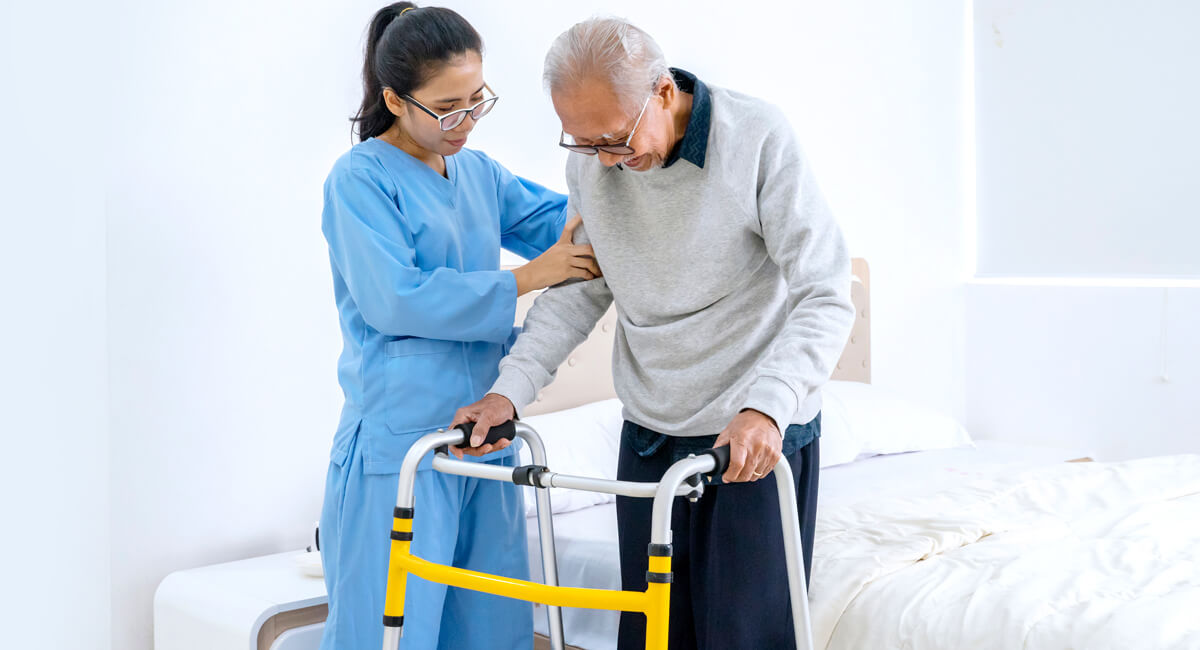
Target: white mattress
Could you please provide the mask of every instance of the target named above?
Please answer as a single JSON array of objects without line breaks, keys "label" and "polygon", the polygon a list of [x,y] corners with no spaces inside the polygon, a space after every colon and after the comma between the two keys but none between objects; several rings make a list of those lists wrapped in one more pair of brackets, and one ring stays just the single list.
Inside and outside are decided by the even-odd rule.
[{"label": "white mattress", "polygon": [[[820,476],[819,509],[833,508],[876,499],[883,495],[894,497],[914,497],[933,493],[970,481],[1075,459],[1088,454],[1081,451],[1010,445],[982,441],[977,447],[951,449],[873,457],[848,464],[823,469]],[[565,586],[610,589],[620,589],[615,504],[608,503],[553,517],[560,583]],[[563,614],[566,643],[588,650],[615,650],[618,612],[566,609]],[[527,519],[531,564],[535,581],[542,578],[536,518]],[[547,634],[546,609],[538,605],[535,609],[535,631]]]},{"label": "white mattress", "polygon": [[1180,455],[1113,463],[1056,463],[916,497],[883,496],[819,512],[810,599],[816,647],[831,650],[870,648],[975,649],[981,650],[1086,648],[1093,650],[1140,648],[1192,650],[1200,647],[1200,487],[1200,455]]}]

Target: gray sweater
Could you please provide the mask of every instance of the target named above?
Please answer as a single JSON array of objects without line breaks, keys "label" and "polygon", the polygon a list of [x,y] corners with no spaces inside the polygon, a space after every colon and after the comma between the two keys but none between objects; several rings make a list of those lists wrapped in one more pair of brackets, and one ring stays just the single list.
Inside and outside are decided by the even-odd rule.
[{"label": "gray sweater", "polygon": [[751,408],[770,416],[780,428],[809,422],[821,409],[820,388],[829,378],[845,344],[855,312],[849,299],[850,267],[846,246],[784,114],[762,100],[711,86],[712,117],[703,169],[683,159],[667,167],[641,172],[605,167],[594,157],[571,154],[568,164],[569,214],[581,214],[585,225],[576,232],[576,242],[591,242],[604,278],[548,289],[535,302],[491,392],[506,396],[520,413],[553,378],[554,371],[586,337],[614,301],[618,315],[613,362],[615,388],[627,420],[670,436],[699,436],[719,433],[741,409]]}]

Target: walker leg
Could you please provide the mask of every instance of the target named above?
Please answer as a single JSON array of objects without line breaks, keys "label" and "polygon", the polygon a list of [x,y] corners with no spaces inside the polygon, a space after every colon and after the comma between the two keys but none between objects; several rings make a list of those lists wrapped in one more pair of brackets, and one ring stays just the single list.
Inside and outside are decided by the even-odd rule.
[{"label": "walker leg", "polygon": [[781,459],[774,468],[774,472],[779,498],[789,586],[789,590],[797,650],[812,650],[812,633],[803,557],[803,551],[793,473],[786,459]]},{"label": "walker leg", "polygon": [[[548,488],[535,488],[539,529],[539,539],[542,558],[543,581],[545,585],[558,586],[557,567],[550,494]],[[561,609],[556,606],[547,606],[549,638],[552,650],[565,650],[565,639]],[[526,425],[518,424],[517,429],[518,435],[524,439],[529,446],[534,464],[546,466],[546,456],[542,441]]]},{"label": "walker leg", "polygon": [[400,641],[403,635],[403,619],[407,580],[407,572],[401,564],[401,559],[411,553],[411,546],[413,526],[413,508],[397,507],[394,512],[394,521],[391,536],[388,577],[385,594],[383,650],[398,650]]},{"label": "walker leg", "polygon": [[402,628],[385,627],[383,646],[384,650],[398,650],[401,637],[402,637]]},{"label": "walker leg", "polygon": [[390,535],[391,539],[388,574],[385,593],[383,650],[398,650],[402,636],[404,607],[407,577],[407,571],[403,569],[403,559],[410,556],[413,526],[415,481],[419,464],[423,456],[441,445],[455,444],[463,438],[463,431],[450,432],[440,431],[426,435],[415,442],[406,455],[400,470],[397,491],[396,507],[393,512],[393,527]]},{"label": "walker leg", "polygon": [[668,650],[669,626],[670,589],[673,575],[671,565],[671,546],[651,543],[649,549],[649,554],[646,596],[648,600],[646,612],[647,621],[645,650]]}]

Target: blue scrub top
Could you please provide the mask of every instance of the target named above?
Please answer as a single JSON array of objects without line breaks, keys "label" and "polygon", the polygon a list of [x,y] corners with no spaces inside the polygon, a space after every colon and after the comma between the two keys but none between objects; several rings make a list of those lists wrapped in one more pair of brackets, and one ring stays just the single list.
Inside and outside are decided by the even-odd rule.
[{"label": "blue scrub top", "polygon": [[[357,431],[366,473],[397,473],[408,448],[420,435],[449,425],[457,409],[480,399],[498,376],[497,365],[515,338],[516,282],[511,272],[498,270],[501,246],[531,260],[556,242],[566,222],[566,197],[515,175],[481,152],[467,149],[446,158],[446,178],[397,147],[372,138],[353,147],[336,162],[325,183],[322,228],[329,246],[336,298],[344,344],[337,374],[346,399],[330,459],[342,465],[351,439]],[[515,446],[485,458],[497,458],[514,452]]]}]

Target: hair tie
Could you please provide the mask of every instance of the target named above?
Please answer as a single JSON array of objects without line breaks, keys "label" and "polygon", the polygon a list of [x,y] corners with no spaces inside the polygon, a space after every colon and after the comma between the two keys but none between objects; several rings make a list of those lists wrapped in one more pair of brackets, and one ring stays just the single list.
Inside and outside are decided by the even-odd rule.
[{"label": "hair tie", "polygon": [[412,10],[416,8],[417,7],[410,7],[403,9],[398,16],[402,16],[407,12]]}]

